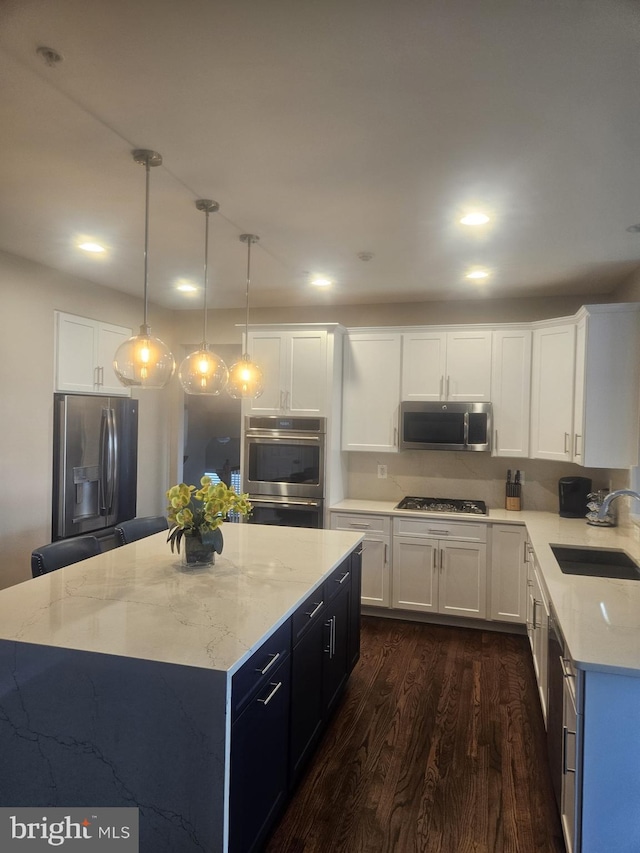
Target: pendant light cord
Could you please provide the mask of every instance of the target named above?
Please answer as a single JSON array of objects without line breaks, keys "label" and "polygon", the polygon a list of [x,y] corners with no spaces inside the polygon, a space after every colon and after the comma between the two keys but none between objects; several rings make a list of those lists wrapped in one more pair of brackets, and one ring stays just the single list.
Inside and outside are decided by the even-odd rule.
[{"label": "pendant light cord", "polygon": [[247,257],[246,295],[246,311],[245,334],[245,354],[248,354],[248,336],[249,314],[249,299],[250,277],[251,251],[251,245],[253,241],[252,235],[249,235],[247,241],[248,248]]},{"label": "pendant light cord", "polygon": [[207,301],[208,279],[208,258],[209,236],[209,210],[205,209],[205,245],[204,268],[204,289],[203,312],[203,346],[206,346],[207,338]]},{"label": "pendant light cord", "polygon": [[144,247],[144,324],[145,332],[148,332],[148,252],[149,230],[149,210],[150,188],[150,162],[148,157],[145,162],[146,182],[145,205],[145,224]]}]

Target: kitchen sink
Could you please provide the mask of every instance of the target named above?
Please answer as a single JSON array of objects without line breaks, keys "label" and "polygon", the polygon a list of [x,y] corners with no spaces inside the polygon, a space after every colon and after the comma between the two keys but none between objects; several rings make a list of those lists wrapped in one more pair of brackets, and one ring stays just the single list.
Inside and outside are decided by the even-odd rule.
[{"label": "kitchen sink", "polygon": [[551,545],[551,549],[563,573],[617,579],[640,580],[640,565],[622,550],[571,546]]}]

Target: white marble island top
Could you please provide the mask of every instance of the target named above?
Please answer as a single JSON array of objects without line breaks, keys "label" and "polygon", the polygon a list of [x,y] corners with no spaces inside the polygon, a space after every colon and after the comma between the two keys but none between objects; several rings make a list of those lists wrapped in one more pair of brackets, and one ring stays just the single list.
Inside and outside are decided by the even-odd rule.
[{"label": "white marble island top", "polygon": [[180,556],[172,554],[163,532],[48,574],[0,591],[0,639],[216,670],[232,673],[267,636],[284,621],[362,539],[359,533],[243,524],[227,524],[223,526],[224,548],[214,566],[189,570],[181,566]]},{"label": "white marble island top", "polygon": [[332,511],[384,514],[396,517],[429,518],[433,520],[475,522],[488,524],[507,523],[525,525],[549,594],[572,658],[579,668],[597,670],[636,677],[640,677],[640,581],[589,577],[562,573],[550,547],[551,544],[621,549],[640,563],[640,541],[634,529],[593,527],[583,519],[568,519],[551,512],[529,511],[515,512],[489,508],[487,515],[474,515],[395,510],[396,502],[347,499],[331,507]]}]

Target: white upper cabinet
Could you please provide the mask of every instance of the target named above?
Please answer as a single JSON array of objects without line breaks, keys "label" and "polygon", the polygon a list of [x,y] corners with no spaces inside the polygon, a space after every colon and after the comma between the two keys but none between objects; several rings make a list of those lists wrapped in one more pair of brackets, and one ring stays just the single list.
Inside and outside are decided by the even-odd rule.
[{"label": "white upper cabinet", "polygon": [[113,359],[116,351],[120,345],[131,337],[132,333],[131,329],[104,323],[95,320],[55,311],[56,327],[55,364],[55,390],[61,392],[95,393],[113,395],[130,396],[131,391],[120,383],[113,369]]},{"label": "white upper cabinet", "polygon": [[492,331],[461,329],[441,332],[436,330],[404,333],[402,337],[402,400],[409,401],[458,401],[491,402]]},{"label": "white upper cabinet", "polygon": [[529,329],[494,331],[492,375],[492,393],[494,436],[493,445],[493,455],[502,457],[525,458],[529,456],[529,434],[531,379],[531,355],[532,333]]},{"label": "white upper cabinet", "polygon": [[533,329],[532,389],[531,402],[531,456],[535,458],[565,461],[570,461],[572,448],[576,326],[572,323]]},{"label": "white upper cabinet", "polygon": [[597,305],[584,308],[576,329],[576,356],[575,389],[571,451],[573,461],[588,467],[628,468],[638,463],[638,421],[640,370],[640,307],[637,303],[621,304]]},{"label": "white upper cabinet", "polygon": [[398,452],[398,420],[400,393],[401,335],[395,332],[366,332],[352,331],[345,338],[343,385],[342,449],[355,451]]},{"label": "white upper cabinet", "polygon": [[249,350],[250,357],[262,368],[264,379],[264,391],[260,397],[247,401],[245,412],[252,414],[275,415],[289,414],[303,416],[326,416],[330,397],[330,380],[327,353],[328,333],[326,329],[310,330],[271,330],[249,329]]}]

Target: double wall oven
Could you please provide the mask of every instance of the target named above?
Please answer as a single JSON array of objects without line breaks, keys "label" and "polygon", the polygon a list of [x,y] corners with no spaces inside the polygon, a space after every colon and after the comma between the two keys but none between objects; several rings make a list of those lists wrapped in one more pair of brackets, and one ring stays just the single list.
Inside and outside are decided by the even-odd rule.
[{"label": "double wall oven", "polygon": [[321,528],[323,524],[325,488],[325,457],[326,419],[314,417],[247,416],[245,423],[243,470],[243,491],[248,492],[254,509],[250,520],[254,523],[288,526]]}]

